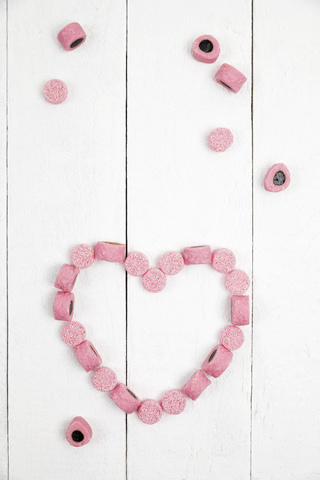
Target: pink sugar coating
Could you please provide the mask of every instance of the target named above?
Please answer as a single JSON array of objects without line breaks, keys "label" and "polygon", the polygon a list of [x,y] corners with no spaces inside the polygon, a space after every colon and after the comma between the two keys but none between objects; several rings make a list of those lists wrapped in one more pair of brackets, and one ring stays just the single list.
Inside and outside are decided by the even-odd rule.
[{"label": "pink sugar coating", "polygon": [[83,244],[81,244],[74,247],[71,253],[71,261],[73,265],[80,269],[82,269],[87,268],[93,264],[95,256],[94,250],[91,246]]},{"label": "pink sugar coating", "polygon": [[115,388],[117,383],[117,380],[116,375],[110,368],[106,367],[99,367],[95,372],[92,379],[93,384],[96,389],[103,392],[109,392]]},{"label": "pink sugar coating", "polygon": [[111,399],[115,402],[118,407],[128,414],[130,414],[138,408],[141,402],[139,398],[130,390],[129,390],[127,386],[121,383],[115,387],[109,395]]},{"label": "pink sugar coating", "polygon": [[215,76],[215,80],[228,90],[234,93],[238,93],[238,92],[247,80],[247,78],[238,70],[234,67],[228,64],[223,64],[219,69]]},{"label": "pink sugar coating", "polygon": [[209,134],[208,139],[208,144],[210,148],[216,152],[223,152],[229,148],[232,145],[233,141],[233,135],[231,131],[227,128],[216,128]]},{"label": "pink sugar coating", "polygon": [[[80,417],[75,417],[70,423],[67,429],[66,433],[66,437],[71,446],[78,447],[79,447],[84,445],[88,443],[92,437],[92,430],[90,426],[86,420],[84,418]],[[84,438],[81,442],[75,442],[72,437],[72,433],[75,431],[79,431],[83,434]]]},{"label": "pink sugar coating", "polygon": [[157,401],[149,399],[147,400],[142,401],[138,409],[138,413],[139,417],[143,423],[150,425],[154,424],[160,421],[160,420],[162,416],[162,407]]},{"label": "pink sugar coating", "polygon": [[[192,52],[195,59],[201,62],[206,63],[214,63],[217,59],[219,57],[220,51],[220,47],[218,42],[215,38],[210,35],[203,35],[199,37],[195,40],[195,41],[192,48]],[[213,50],[210,52],[206,52],[202,51],[199,47],[199,44],[204,40],[208,40],[212,42],[213,46]]]},{"label": "pink sugar coating", "polygon": [[101,365],[102,361],[100,356],[91,342],[85,340],[80,344],[74,347],[73,348],[75,354],[78,360],[85,370],[88,372],[92,370]]},{"label": "pink sugar coating", "polygon": [[151,268],[153,269],[148,270],[143,277],[143,285],[149,292],[156,293],[162,291],[166,285],[166,276],[161,270],[156,268]]},{"label": "pink sugar coating", "polygon": [[148,259],[143,253],[139,252],[131,252],[127,257],[125,261],[125,268],[127,272],[131,275],[136,276],[142,276],[146,273],[149,268],[149,261]]},{"label": "pink sugar coating", "polygon": [[73,321],[66,323],[62,330],[61,335],[62,339],[66,344],[70,346],[74,346],[78,345],[84,341],[86,336],[86,333],[85,328],[81,323],[74,321]]},{"label": "pink sugar coating", "polygon": [[172,251],[165,253],[160,259],[159,263],[159,267],[162,271],[163,272],[168,275],[175,275],[177,274],[183,269],[184,265],[184,261],[182,255],[177,252]]},{"label": "pink sugar coating", "polygon": [[217,345],[209,354],[201,367],[204,372],[211,376],[215,378],[219,377],[227,368],[231,362],[233,354],[222,345]]},{"label": "pink sugar coating", "polygon": [[57,79],[52,79],[45,84],[43,89],[43,93],[47,101],[53,104],[59,104],[65,101],[67,97],[68,93],[68,89],[66,84],[61,80]]},{"label": "pink sugar coating", "polygon": [[244,334],[241,329],[235,326],[228,326],[222,331],[220,340],[222,345],[227,349],[230,351],[232,351],[240,348],[244,342],[244,338],[245,340]]},{"label": "pink sugar coating", "polygon": [[248,325],[250,322],[250,305],[249,296],[245,296],[233,295],[231,298],[231,324],[241,326]]},{"label": "pink sugar coating", "polygon": [[125,259],[126,251],[126,244],[121,244],[109,242],[98,242],[95,248],[95,258],[101,260],[118,263],[124,263]]},{"label": "pink sugar coating", "polygon": [[183,252],[183,256],[185,264],[186,265],[200,264],[204,264],[211,263],[211,259],[212,255],[210,246],[209,245],[205,245],[203,246],[196,246],[188,247],[184,248]]},{"label": "pink sugar coating", "polygon": [[226,288],[233,294],[241,294],[247,291],[250,285],[250,279],[249,277],[244,271],[235,269],[237,270],[233,270],[227,274],[225,285],[226,283]]},{"label": "pink sugar coating", "polygon": [[164,396],[161,402],[162,407],[163,409],[166,413],[176,415],[182,413],[185,408],[186,404],[186,398],[185,394],[181,392],[182,391],[175,389],[177,390],[172,390],[167,392]]},{"label": "pink sugar coating", "polygon": [[54,318],[57,320],[67,321],[71,321],[73,316],[74,310],[74,306],[75,298],[73,293],[65,292],[57,292],[54,301],[53,308]]},{"label": "pink sugar coating", "polygon": [[[288,169],[284,164],[280,163],[272,166],[268,171],[265,177],[264,182],[264,186],[267,191],[274,192],[278,192],[282,191],[288,187],[290,183],[290,173]],[[284,173],[285,177],[285,182],[281,185],[275,185],[273,181],[275,175],[278,171],[282,171]]]},{"label": "pink sugar coating", "polygon": [[235,268],[236,260],[234,253],[230,250],[226,249],[218,249],[213,252],[212,259],[212,265],[214,269],[221,273],[227,273]]},{"label": "pink sugar coating", "polygon": [[[59,32],[57,37],[60,42],[65,50],[69,51],[73,50],[83,44],[86,39],[86,34],[80,24],[76,22],[74,22],[67,25]],[[76,45],[72,46],[73,43],[81,39],[83,40]]]},{"label": "pink sugar coating", "polygon": [[194,401],[198,398],[201,394],[211,383],[211,382],[202,371],[203,370],[197,370],[199,371],[195,372],[188,382],[185,384],[181,390],[184,394],[188,396]]},{"label": "pink sugar coating", "polygon": [[54,286],[59,289],[63,290],[65,292],[71,292],[73,288],[78,275],[80,271],[79,269],[71,265],[65,264],[60,268],[60,269],[55,282]]}]

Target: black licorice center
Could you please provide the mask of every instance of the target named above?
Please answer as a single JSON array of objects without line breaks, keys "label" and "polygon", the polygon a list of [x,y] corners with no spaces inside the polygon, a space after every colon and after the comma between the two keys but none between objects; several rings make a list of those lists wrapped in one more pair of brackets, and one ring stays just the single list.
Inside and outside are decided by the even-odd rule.
[{"label": "black licorice center", "polygon": [[273,181],[274,185],[276,185],[280,186],[284,184],[286,180],[286,177],[283,171],[278,171],[274,176]]},{"label": "black licorice center", "polygon": [[95,355],[98,356],[98,355],[94,348],[90,345],[90,347]]},{"label": "black licorice center", "polygon": [[80,44],[83,40],[83,38],[80,38],[76,40],[70,45],[70,48],[74,48]]},{"label": "black licorice center", "polygon": [[206,39],[204,40],[202,40],[199,45],[200,50],[206,53],[210,53],[213,49],[213,44],[210,40]]},{"label": "black licorice center", "polygon": [[220,82],[219,83],[223,85],[227,88],[231,90],[232,90],[232,88],[220,80]]},{"label": "black licorice center", "polygon": [[69,307],[69,315],[71,316],[73,309],[73,300],[71,300]]},{"label": "black licorice center", "polygon": [[210,356],[208,360],[208,363],[210,363],[214,357],[217,351],[217,349],[215,349]]},{"label": "black licorice center", "polygon": [[82,432],[78,430],[76,430],[72,432],[72,440],[77,443],[82,442],[84,440],[84,436]]},{"label": "black licorice center", "polygon": [[130,394],[136,399],[138,398],[132,393],[134,392],[131,392],[127,387],[127,390],[129,393]]}]

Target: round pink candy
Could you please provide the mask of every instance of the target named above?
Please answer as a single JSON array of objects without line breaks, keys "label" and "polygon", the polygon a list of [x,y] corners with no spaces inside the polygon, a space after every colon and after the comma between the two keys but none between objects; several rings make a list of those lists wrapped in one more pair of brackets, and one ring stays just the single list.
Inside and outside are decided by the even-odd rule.
[{"label": "round pink candy", "polygon": [[156,293],[162,291],[164,288],[166,284],[166,277],[164,273],[159,269],[155,268],[151,268],[153,269],[148,270],[144,276],[143,277],[143,286],[150,292]]},{"label": "round pink candy", "polygon": [[91,246],[83,244],[80,244],[73,248],[73,249],[71,253],[71,260],[73,264],[73,265],[80,269],[89,268],[87,267],[91,266],[94,261],[95,256],[94,251],[94,250]]},{"label": "round pink candy", "polygon": [[229,148],[232,145],[233,141],[233,135],[231,131],[227,128],[216,128],[209,134],[208,139],[208,144],[211,149],[217,152],[223,152]]},{"label": "round pink candy", "polygon": [[243,293],[246,292],[250,285],[250,281],[249,277],[244,271],[235,269],[237,270],[233,270],[227,274],[226,279],[226,288],[232,293],[238,295]]},{"label": "round pink candy", "polygon": [[236,259],[235,256],[232,251],[231,251],[227,249],[218,249],[213,252],[212,259],[212,265],[214,269],[221,273],[227,273],[234,269],[236,263]]},{"label": "round pink candy", "polygon": [[131,252],[127,257],[125,261],[125,268],[127,272],[131,275],[136,276],[141,276],[145,274],[149,268],[149,261],[148,259],[143,253],[139,252]]},{"label": "round pink candy", "polygon": [[193,45],[192,52],[195,59],[201,62],[206,63],[214,63],[219,56],[220,52],[220,47],[218,42],[215,38],[210,35],[202,35],[196,39]]},{"label": "round pink candy", "polygon": [[177,274],[183,269],[184,265],[184,261],[182,256],[180,253],[172,251],[173,252],[168,252],[163,255],[160,259],[159,264],[159,266],[162,271],[163,272],[168,275],[175,275]]},{"label": "round pink candy", "polygon": [[142,401],[138,409],[138,413],[139,417],[143,423],[151,425],[156,423],[159,422],[162,416],[162,407],[157,401],[148,399],[150,400]]},{"label": "round pink candy", "polygon": [[61,80],[57,79],[52,79],[45,84],[43,89],[43,93],[47,101],[53,104],[59,104],[65,101],[67,97],[68,93],[68,89],[66,84]]},{"label": "round pink candy", "polygon": [[240,348],[244,342],[244,334],[241,329],[235,326],[227,326],[223,331],[221,335],[221,343],[227,350],[232,351]]},{"label": "round pink candy", "polygon": [[116,375],[110,368],[106,367],[99,367],[95,372],[92,379],[94,387],[98,390],[104,392],[109,392],[115,388],[117,383],[117,380]]},{"label": "round pink candy", "polygon": [[185,408],[186,404],[186,396],[179,390],[171,390],[165,394],[161,402],[162,407],[165,412],[171,414],[176,415],[182,413]]},{"label": "round pink candy", "polygon": [[84,326],[78,322],[74,321],[69,321],[63,328],[61,334],[63,340],[66,344],[70,346],[74,346],[78,345],[84,341],[86,337],[86,332]]}]

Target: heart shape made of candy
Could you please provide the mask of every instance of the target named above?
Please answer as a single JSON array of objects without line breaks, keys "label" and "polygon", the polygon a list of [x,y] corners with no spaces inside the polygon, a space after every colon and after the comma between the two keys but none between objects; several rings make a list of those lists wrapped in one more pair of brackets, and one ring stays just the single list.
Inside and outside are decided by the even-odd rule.
[{"label": "heart shape made of candy", "polygon": [[[65,263],[60,269],[55,282],[55,287],[59,289],[55,297],[53,307],[54,319],[67,322],[62,330],[62,338],[65,343],[73,348],[76,357],[86,372],[93,371],[92,383],[97,390],[108,393],[110,397],[125,413],[130,414],[137,410],[139,418],[146,424],[155,424],[161,419],[163,412],[175,415],[183,412],[188,397],[195,401],[211,383],[207,375],[217,379],[230,365],[233,355],[233,351],[241,347],[244,341],[244,333],[239,327],[248,325],[250,320],[249,296],[244,294],[250,286],[249,276],[242,270],[235,269],[236,257],[230,250],[222,248],[212,251],[209,245],[186,247],[182,253],[171,251],[164,254],[160,259],[158,268],[150,268],[148,259],[142,252],[133,252],[126,256],[126,245],[110,242],[98,242],[94,250],[90,245],[79,244],[71,251],[71,265]],[[168,391],[160,402],[150,399],[141,401],[124,383],[118,383],[116,375],[109,367],[101,366],[102,359],[91,342],[87,340],[84,326],[78,322],[72,321],[75,303],[73,288],[80,270],[91,266],[95,259],[110,262],[123,263],[128,274],[142,278],[143,286],[150,292],[157,293],[165,288],[167,275],[176,275],[187,265],[211,264],[216,271],[226,274],[225,286],[232,293],[231,302],[231,324],[222,331],[219,344],[210,351],[202,365],[182,388]]]}]

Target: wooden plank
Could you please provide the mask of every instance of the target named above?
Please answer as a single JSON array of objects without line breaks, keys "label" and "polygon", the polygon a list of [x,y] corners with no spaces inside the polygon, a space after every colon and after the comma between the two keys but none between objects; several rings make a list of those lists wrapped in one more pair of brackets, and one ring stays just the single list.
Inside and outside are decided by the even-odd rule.
[{"label": "wooden plank", "polygon": [[[319,450],[320,446],[319,425],[320,375],[319,333],[319,295],[320,279],[318,267],[320,262],[319,243],[320,206],[319,201],[319,144],[318,140],[320,99],[317,93],[320,80],[319,9],[317,2],[290,2],[290,9],[286,0],[268,0],[261,6],[256,2],[254,19],[254,137],[255,182],[254,263],[254,328],[253,451],[252,478],[256,480],[303,479],[317,480],[320,476]],[[267,193],[263,187],[263,178],[269,167],[280,162],[286,164],[291,173],[291,184],[286,191],[276,194]]]},{"label": "wooden plank", "polygon": [[[209,244],[214,248],[227,247],[236,253],[239,267],[250,272],[252,251],[251,238],[252,213],[251,208],[251,119],[250,102],[251,28],[251,2],[220,2],[188,0],[184,2],[135,0],[129,2],[128,30],[129,34],[128,68],[128,234],[130,251],[139,250],[147,254],[155,267],[161,254],[190,245]],[[250,392],[251,388],[250,329],[246,329],[246,346],[235,354],[232,367],[208,389],[194,404],[190,401],[184,413],[178,417],[163,416],[161,422],[151,427],[141,423],[136,415],[128,417],[128,470],[130,479],[177,479],[248,478],[250,471]],[[153,295],[143,290],[140,279],[129,277],[128,282],[128,384],[142,398],[160,398],[168,390],[181,387],[200,366],[206,355],[219,340],[219,334],[229,321],[229,295],[224,286],[223,277],[208,266],[187,267],[178,277],[169,278],[165,291]],[[214,66],[195,62],[191,54],[192,43],[200,34],[212,33],[221,43],[221,54]],[[250,79],[238,95],[234,95],[213,81],[213,76],[223,62],[231,63],[245,73]],[[234,147],[223,154],[216,154],[207,147],[206,137],[214,127],[229,127],[235,135]]]},{"label": "wooden plank", "polygon": [[[68,1],[58,0],[53,4],[33,0],[27,3],[10,1],[9,18],[9,122],[10,126],[9,145],[9,241],[10,389],[10,478],[29,480],[37,478],[52,479],[125,478],[125,419],[109,398],[92,387],[90,374],[86,374],[76,360],[72,351],[59,339],[63,323],[53,320],[52,307],[55,291],[53,284],[60,265],[69,261],[71,248],[78,243],[94,244],[100,240],[125,241],[125,90],[126,24],[125,1],[75,0]],[[121,376],[125,376],[125,275],[122,266],[96,262],[91,268],[82,272],[75,287],[76,309],[74,318],[85,325],[88,338],[92,340],[105,362]],[[71,419],[79,415],[87,419],[93,430],[93,439],[85,448],[72,448],[65,439],[65,431]],[[65,52],[56,38],[58,31],[71,21],[78,21],[89,35],[86,43],[73,52]],[[51,78],[62,78],[70,88],[67,102],[57,106],[47,103],[41,93],[43,84]]]}]

